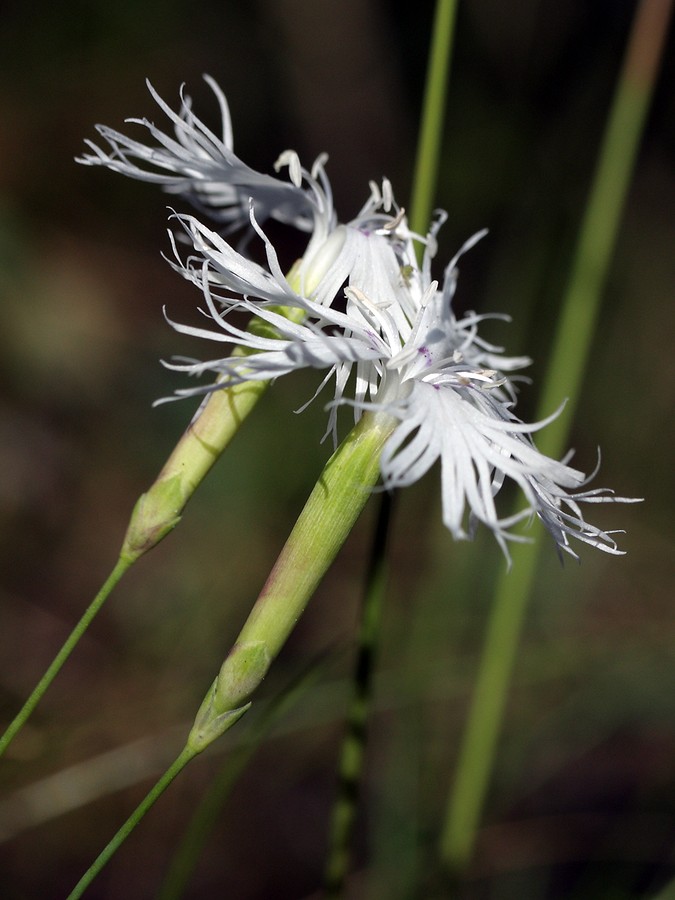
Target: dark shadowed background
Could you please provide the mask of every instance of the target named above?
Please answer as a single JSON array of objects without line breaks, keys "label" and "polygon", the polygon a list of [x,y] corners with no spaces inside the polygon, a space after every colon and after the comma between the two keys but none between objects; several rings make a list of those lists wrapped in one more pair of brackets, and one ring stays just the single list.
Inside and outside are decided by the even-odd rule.
[{"label": "dark shadowed background", "polygon": [[[3,723],[13,716],[115,561],[131,507],[155,476],[192,414],[194,402],[151,406],[181,383],[158,360],[197,349],[165,324],[162,306],[177,320],[192,317],[199,295],[164,263],[169,199],[154,187],[73,163],[98,121],[118,128],[129,115],[163,120],[144,86],[146,76],[172,105],[184,81],[200,115],[217,128],[217,107],[200,75],[214,75],[230,99],[237,153],[249,164],[268,173],[280,151],[292,146],[306,163],[326,149],[339,217],[349,219],[367,198],[369,179],[392,178],[398,202],[407,204],[433,5],[349,0],[78,2],[5,2],[0,15],[0,311],[5,350],[0,358],[0,702]],[[645,898],[675,872],[675,623],[673,615],[673,285],[675,281],[675,65],[667,53],[622,223],[572,441],[580,469],[592,470],[600,444],[603,464],[597,482],[645,504],[596,510],[598,523],[627,530],[620,560],[581,548],[582,564],[560,567],[552,548],[544,553],[475,861],[457,895],[463,898]],[[173,755],[327,457],[322,401],[294,416],[315,389],[313,375],[284,378],[266,397],[189,506],[180,528],[138,565],[117,590],[0,766],[0,892],[3,898],[63,897]],[[488,226],[491,235],[462,260],[457,306],[512,314],[514,324],[493,323],[487,333],[511,352],[532,355],[534,387],[523,389],[521,413],[531,414],[635,3],[631,0],[528,0],[517,5],[470,0],[460,4],[438,199],[450,216],[441,236],[438,268],[477,229]],[[473,545],[455,545],[441,524],[437,471],[399,498],[392,566],[351,897],[430,897],[429,872],[481,644],[492,576],[504,564],[496,545],[482,534]],[[312,660],[322,660],[313,685],[258,752],[229,797],[186,897],[300,898],[318,891],[359,595],[374,515],[368,509],[260,691],[253,718]],[[238,742],[237,730],[182,775],[92,888],[91,898],[154,897],[197,802]]]}]

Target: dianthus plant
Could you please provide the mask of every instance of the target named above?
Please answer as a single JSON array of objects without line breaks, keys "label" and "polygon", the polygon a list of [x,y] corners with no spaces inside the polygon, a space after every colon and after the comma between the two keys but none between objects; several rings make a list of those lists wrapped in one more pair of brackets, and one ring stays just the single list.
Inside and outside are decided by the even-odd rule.
[{"label": "dianthus plant", "polygon": [[[283,151],[275,164],[276,177],[255,172],[235,155],[229,112],[224,95],[213,79],[207,79],[220,105],[223,131],[217,136],[195,114],[185,93],[176,112],[150,87],[150,92],[172,126],[165,131],[146,119],[129,121],[141,129],[140,140],[99,125],[100,144],[91,142],[80,162],[160,185],[178,201],[187,200],[198,213],[172,212],[170,265],[200,292],[203,328],[166,318],[177,332],[218,347],[204,359],[172,358],[166,366],[199,381],[177,389],[173,398],[202,396],[200,408],[154,484],[136,505],[117,566],[3,740],[0,753],[25,720],[122,573],[178,523],[184,505],[268,383],[300,369],[318,370],[316,392],[299,409],[321,396],[328,410],[325,437],[331,437],[335,449],[199,710],[182,752],[81,880],[71,896],[78,897],[173,778],[195,756],[239,719],[376,485],[388,492],[413,484],[439,463],[443,522],[455,539],[469,539],[481,524],[491,531],[509,562],[509,542],[526,542],[522,520],[540,520],[560,553],[576,557],[575,540],[611,554],[620,554],[612,533],[585,521],[582,504],[627,501],[604,489],[590,488],[583,472],[538,450],[532,436],[558,414],[529,425],[516,416],[517,372],[530,361],[509,356],[478,333],[485,316],[471,311],[458,316],[453,308],[460,259],[485,233],[472,235],[435,278],[432,273],[438,234],[447,214],[437,211],[425,234],[412,229],[387,180],[371,184],[364,206],[350,222],[338,222],[323,155],[306,169],[294,151]],[[301,258],[285,273],[270,234],[269,222],[278,222],[307,236]],[[518,486],[522,508],[515,513],[498,510],[498,496],[508,480]],[[341,420],[349,415],[355,423],[341,441]]]}]

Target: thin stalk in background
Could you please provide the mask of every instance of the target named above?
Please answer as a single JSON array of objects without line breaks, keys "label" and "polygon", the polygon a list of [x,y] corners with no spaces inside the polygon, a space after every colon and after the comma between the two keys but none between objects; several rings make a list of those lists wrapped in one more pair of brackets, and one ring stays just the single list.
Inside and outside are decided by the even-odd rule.
[{"label": "thin stalk in background", "polygon": [[[655,83],[672,8],[672,0],[641,0],[636,12],[622,69],[617,85],[584,217],[582,222],[553,347],[551,362],[542,391],[537,418],[545,417],[567,395],[569,400],[561,416],[544,430],[536,442],[542,451],[555,458],[562,456],[578,400],[606,278],[646,116]],[[460,872],[472,856],[500,732],[526,607],[532,592],[541,541],[532,545],[515,544],[512,551],[513,570],[502,574],[498,580],[477,679],[442,832],[440,848],[442,862],[450,872]]]},{"label": "thin stalk in background", "polygon": [[449,69],[451,58],[457,7],[457,0],[437,0],[433,25],[432,40],[426,75],[425,90],[413,178],[413,189],[409,214],[409,225],[414,232],[425,234],[428,228],[437,186],[440,151],[443,134]]},{"label": "thin stalk in background", "polygon": [[[366,733],[384,595],[389,570],[386,550],[391,520],[392,498],[386,494],[381,500],[366,580],[359,629],[358,645],[352,692],[338,767],[338,792],[332,812],[324,883],[327,896],[338,896],[342,894],[349,868],[359,789],[362,778],[366,741]],[[448,79],[458,0],[438,0],[435,11],[414,171],[409,223],[414,232],[424,234],[428,230],[436,189],[445,114]]]},{"label": "thin stalk in background", "polygon": [[342,895],[350,866],[353,837],[359,791],[362,778],[367,736],[367,724],[371,706],[373,679],[381,627],[382,611],[388,572],[387,548],[393,501],[392,494],[383,493],[380,502],[360,619],[357,653],[352,684],[352,693],[346,718],[346,727],[341,747],[338,768],[338,789],[332,812],[324,884],[326,896],[337,897]]}]

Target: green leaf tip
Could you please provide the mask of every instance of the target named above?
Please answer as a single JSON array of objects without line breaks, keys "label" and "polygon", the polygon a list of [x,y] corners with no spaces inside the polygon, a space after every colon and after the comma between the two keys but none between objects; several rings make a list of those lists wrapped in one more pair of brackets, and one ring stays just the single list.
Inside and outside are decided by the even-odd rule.
[{"label": "green leaf tip", "polygon": [[272,661],[272,657],[264,641],[236,642],[221,667],[219,674],[213,683],[197,715],[187,743],[194,752],[200,752],[237,722],[250,707],[251,703],[246,701],[263,679]]},{"label": "green leaf tip", "polygon": [[217,705],[217,692],[219,677],[214,680],[198,712],[186,743],[186,749],[195,755],[200,753],[223,734],[243,716],[251,706],[250,702],[240,707],[224,710]]}]

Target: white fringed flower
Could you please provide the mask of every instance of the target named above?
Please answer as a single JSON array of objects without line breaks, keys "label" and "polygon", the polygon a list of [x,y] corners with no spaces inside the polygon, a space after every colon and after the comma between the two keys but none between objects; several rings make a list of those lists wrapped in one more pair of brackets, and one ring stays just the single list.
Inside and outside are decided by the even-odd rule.
[{"label": "white fringed flower", "polygon": [[295,183],[290,183],[255,171],[242,162],[233,151],[233,136],[228,105],[225,96],[215,81],[207,76],[203,76],[218,100],[222,122],[222,134],[219,138],[193,113],[190,99],[181,88],[181,104],[179,112],[173,111],[157,93],[148,81],[147,86],[153,98],[173,126],[173,136],[164,132],[148,119],[128,118],[126,122],[143,127],[154,142],[145,144],[104,125],[98,125],[97,130],[107,149],[89,140],[85,141],[91,152],[77,159],[81,164],[104,167],[133,178],[162,185],[168,193],[183,196],[227,229],[235,229],[248,221],[249,197],[255,197],[257,214],[260,221],[272,218],[307,232],[314,230],[315,220],[314,198]]},{"label": "white fringed flower", "polygon": [[[288,168],[289,182],[252,171],[234,155],[228,107],[220,88],[207,78],[220,104],[224,134],[218,139],[193,113],[183,93],[180,113],[173,112],[150,87],[154,99],[173,124],[174,139],[146,120],[128,120],[146,128],[157,145],[147,146],[101,125],[97,130],[111,148],[107,153],[89,141],[91,152],[79,161],[159,184],[209,212],[221,231],[213,231],[193,216],[176,216],[196,252],[184,259],[173,237],[174,267],[203,291],[211,327],[201,328],[170,322],[178,332],[249,350],[247,355],[222,355],[207,361],[180,359],[166,365],[194,376],[211,374],[211,384],[176,391],[177,397],[203,394],[245,381],[275,379],[303,367],[325,371],[315,396],[332,383],[328,431],[337,442],[337,410],[352,405],[356,421],[368,409],[390,418],[393,430],[380,459],[381,478],[387,490],[412,484],[440,461],[443,521],[456,539],[468,539],[479,521],[488,526],[508,558],[507,540],[526,540],[509,529],[521,519],[537,516],[562,551],[576,557],[570,537],[612,554],[620,553],[611,534],[585,522],[579,503],[633,502],[601,489],[587,491],[584,473],[538,452],[530,436],[551,420],[527,425],[514,415],[515,393],[507,373],[528,364],[527,358],[509,358],[477,335],[482,316],[470,313],[458,320],[452,310],[459,259],[484,233],[469,239],[446,268],[442,286],[431,279],[431,262],[436,250],[436,234],[446,215],[440,213],[426,238],[410,233],[403,211],[395,203],[389,183],[371,184],[370,197],[357,217],[347,225],[337,225],[322,156],[308,172],[293,151],[283,152],[274,168]],[[304,255],[288,276],[283,273],[275,249],[260,225],[269,218],[290,224],[310,235]],[[223,234],[248,223],[264,244],[267,266],[259,265],[227,241]],[[507,478],[517,483],[526,501],[526,508],[516,516],[500,517],[495,500]],[[244,331],[231,314],[245,311],[258,325]],[[424,244],[423,260],[419,266],[413,242]]]}]

